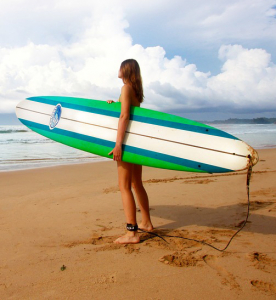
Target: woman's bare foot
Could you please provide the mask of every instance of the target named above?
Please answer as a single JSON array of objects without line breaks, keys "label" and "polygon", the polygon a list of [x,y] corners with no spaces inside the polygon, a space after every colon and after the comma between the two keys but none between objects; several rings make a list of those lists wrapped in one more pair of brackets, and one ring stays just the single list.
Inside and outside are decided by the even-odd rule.
[{"label": "woman's bare foot", "polygon": [[154,229],[152,224],[151,222],[145,223],[141,222],[138,227],[140,229],[147,231],[152,231]]},{"label": "woman's bare foot", "polygon": [[120,237],[114,241],[114,243],[119,244],[135,244],[140,242],[140,238],[137,232],[132,231],[130,232],[129,232],[123,236]]}]

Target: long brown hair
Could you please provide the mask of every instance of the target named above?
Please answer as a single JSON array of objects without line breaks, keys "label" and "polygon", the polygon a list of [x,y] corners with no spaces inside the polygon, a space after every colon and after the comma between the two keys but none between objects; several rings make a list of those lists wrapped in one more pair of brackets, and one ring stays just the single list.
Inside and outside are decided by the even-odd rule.
[{"label": "long brown hair", "polygon": [[123,82],[131,85],[139,102],[143,102],[144,95],[143,92],[142,78],[141,76],[140,69],[139,65],[137,61],[133,59],[127,59],[121,63],[120,70],[121,70]]}]

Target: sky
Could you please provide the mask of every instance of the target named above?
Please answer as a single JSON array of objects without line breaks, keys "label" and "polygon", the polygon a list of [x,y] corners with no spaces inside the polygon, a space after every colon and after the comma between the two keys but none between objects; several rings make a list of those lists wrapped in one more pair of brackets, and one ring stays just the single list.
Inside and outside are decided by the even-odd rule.
[{"label": "sky", "polygon": [[122,61],[129,58],[134,58],[139,62],[143,79],[145,99],[143,107],[180,115],[184,117],[199,120],[225,119],[231,117],[244,118],[261,117],[276,117],[276,0],[134,0],[130,1],[122,0],[47,0],[0,0],[0,123],[15,122],[14,113],[16,104],[27,97],[43,95],[58,95],[89,98],[103,100],[119,98],[122,82],[118,77],[118,70]]}]

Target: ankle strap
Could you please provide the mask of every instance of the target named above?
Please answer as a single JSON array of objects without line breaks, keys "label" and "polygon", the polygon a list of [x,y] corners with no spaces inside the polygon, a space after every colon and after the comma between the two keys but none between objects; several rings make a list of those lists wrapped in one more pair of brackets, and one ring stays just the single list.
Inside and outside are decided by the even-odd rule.
[{"label": "ankle strap", "polygon": [[127,223],[126,228],[128,231],[137,231],[138,229],[138,225],[137,224],[133,224]]}]

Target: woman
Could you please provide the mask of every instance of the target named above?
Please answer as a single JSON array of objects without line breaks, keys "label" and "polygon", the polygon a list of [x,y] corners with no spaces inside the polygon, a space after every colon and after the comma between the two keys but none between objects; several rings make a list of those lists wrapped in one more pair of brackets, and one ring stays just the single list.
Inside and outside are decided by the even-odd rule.
[{"label": "woman", "polygon": [[[153,226],[150,218],[149,209],[149,203],[147,194],[143,186],[142,179],[142,166],[122,161],[122,147],[126,130],[129,122],[131,106],[140,106],[144,98],[143,91],[142,80],[140,72],[140,68],[136,60],[132,59],[123,61],[119,70],[118,77],[121,78],[124,84],[121,90],[121,94],[119,100],[121,103],[121,112],[118,124],[116,143],[114,149],[108,154],[113,156],[113,160],[117,162],[119,185],[120,190],[127,223],[127,233],[114,241],[114,243],[124,244],[139,243],[140,239],[136,229],[138,229],[136,217],[136,206],[132,189],[133,188],[141,210],[142,218],[139,228],[149,231],[153,229]],[[111,100],[106,101],[109,103],[115,102]]]}]

